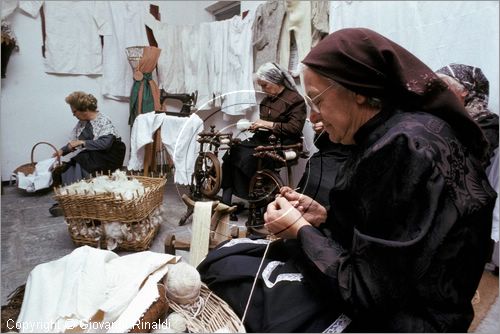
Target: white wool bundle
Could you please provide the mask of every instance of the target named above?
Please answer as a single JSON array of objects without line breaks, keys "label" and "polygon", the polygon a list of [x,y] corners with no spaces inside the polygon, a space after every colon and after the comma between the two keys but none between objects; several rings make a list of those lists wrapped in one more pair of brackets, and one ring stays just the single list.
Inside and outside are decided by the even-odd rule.
[{"label": "white wool bundle", "polygon": [[172,312],[174,313],[169,314],[166,320],[168,326],[172,329],[177,333],[185,332],[187,328],[187,324],[185,318],[180,314],[176,312]]},{"label": "white wool bundle", "polygon": [[110,222],[112,223],[108,223],[104,224],[104,230],[106,235],[107,247],[108,250],[114,250],[118,245],[120,243],[123,241],[124,237],[121,227],[122,223],[121,225],[119,222]]},{"label": "white wool bundle", "polygon": [[145,193],[145,187],[136,179],[129,180],[125,172],[117,171],[110,177],[103,175],[95,177],[88,182],[84,180],[77,182],[62,188],[63,194],[66,190],[70,194],[88,194],[95,195],[93,194],[113,193],[117,199],[130,200]]},{"label": "white wool bundle", "polygon": [[200,293],[201,285],[201,278],[196,268],[184,262],[180,262],[173,265],[169,265],[169,269],[165,280],[166,294],[168,298],[180,304],[190,304],[196,301]]},{"label": "white wool bundle", "polygon": [[237,129],[241,131],[245,131],[245,130],[249,129],[253,122],[252,122],[247,119],[240,119],[237,123]]},{"label": "white wool bundle", "polygon": [[126,172],[122,171],[121,171],[117,169],[115,172],[113,172],[111,176],[113,180],[120,181],[118,180],[124,181],[128,180],[128,178]]},{"label": "white wool bundle", "polygon": [[104,225],[104,229],[107,237],[117,239],[122,239],[123,237],[122,226],[123,225],[118,222],[113,222],[109,223],[105,223]]}]

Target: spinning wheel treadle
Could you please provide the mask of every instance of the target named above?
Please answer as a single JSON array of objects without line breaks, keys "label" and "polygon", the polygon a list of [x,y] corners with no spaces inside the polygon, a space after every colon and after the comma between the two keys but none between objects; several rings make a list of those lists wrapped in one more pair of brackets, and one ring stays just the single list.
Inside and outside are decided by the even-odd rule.
[{"label": "spinning wheel treadle", "polygon": [[200,188],[200,192],[207,197],[212,197],[216,195],[219,191],[221,187],[222,178],[221,171],[221,167],[218,158],[214,153],[210,152],[203,152],[197,157],[195,165],[195,177],[194,179],[196,183]]}]

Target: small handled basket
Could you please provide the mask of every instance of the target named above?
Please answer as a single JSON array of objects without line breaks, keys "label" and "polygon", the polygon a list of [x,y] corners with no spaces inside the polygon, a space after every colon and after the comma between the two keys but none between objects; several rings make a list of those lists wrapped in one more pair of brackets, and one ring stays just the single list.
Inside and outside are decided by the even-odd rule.
[{"label": "small handled basket", "polygon": [[[35,172],[35,167],[37,163],[34,159],[34,153],[37,146],[44,144],[50,146],[57,154],[58,150],[54,145],[47,142],[42,141],[37,143],[32,147],[31,154],[31,162],[22,165],[16,168],[12,173],[11,178],[12,182],[12,177],[17,178],[17,173],[21,172],[27,175],[31,174]],[[52,186],[56,187],[60,185],[61,181],[61,174],[63,170],[63,166],[61,162],[61,158],[59,155],[57,158],[57,163],[52,172],[53,183]]]}]

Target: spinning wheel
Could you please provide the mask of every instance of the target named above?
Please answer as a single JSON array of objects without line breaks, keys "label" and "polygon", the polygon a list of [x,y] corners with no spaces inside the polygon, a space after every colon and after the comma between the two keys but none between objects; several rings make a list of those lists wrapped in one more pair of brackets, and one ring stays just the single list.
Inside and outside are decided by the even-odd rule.
[{"label": "spinning wheel", "polygon": [[280,177],[277,173],[270,170],[261,170],[254,175],[250,181],[249,187],[250,201],[257,207],[262,207],[266,206],[275,199],[276,194],[278,194],[280,189],[284,184]]},{"label": "spinning wheel", "polygon": [[276,172],[269,170],[261,170],[254,175],[250,181],[249,188],[249,217],[247,223],[247,228],[252,228],[261,226],[263,223],[261,208],[265,208],[268,204],[274,200],[280,189],[284,184],[280,177]]},{"label": "spinning wheel", "polygon": [[218,158],[214,153],[210,152],[202,152],[197,158],[195,164],[195,181],[197,186],[199,186],[200,191],[204,196],[208,197],[212,197],[216,195],[219,191],[221,187],[222,178],[221,171],[221,167]]}]

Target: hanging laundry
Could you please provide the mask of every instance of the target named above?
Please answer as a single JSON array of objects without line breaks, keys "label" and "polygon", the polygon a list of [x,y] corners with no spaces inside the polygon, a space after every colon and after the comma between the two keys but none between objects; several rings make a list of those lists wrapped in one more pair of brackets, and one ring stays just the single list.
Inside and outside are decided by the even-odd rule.
[{"label": "hanging laundry", "polygon": [[170,93],[186,93],[185,87],[184,66],[184,59],[181,39],[182,31],[181,26],[164,23],[157,20],[151,15],[147,15],[145,18],[145,24],[152,30],[159,47],[163,50],[158,61],[158,67],[159,87]]},{"label": "hanging laundry", "polygon": [[1,12],[0,16],[2,21],[6,19],[8,17],[15,11],[18,6],[19,2],[18,0],[2,0],[0,6],[0,12]]},{"label": "hanging laundry", "polygon": [[269,62],[276,62],[278,59],[278,45],[285,15],[285,7],[282,0],[272,0],[258,6],[255,13],[255,18],[252,29],[253,36],[252,36],[254,59],[254,69],[258,69],[262,64]]},{"label": "hanging laundry", "polygon": [[325,0],[316,0],[311,2],[311,12],[312,34],[312,48],[323,38],[329,33],[329,14],[330,2]]},{"label": "hanging laundry", "polygon": [[197,25],[173,25],[160,22],[151,15],[146,15],[145,24],[152,29],[159,46],[164,50],[160,56],[158,63],[159,86],[169,93],[191,93],[198,91],[197,108],[202,109],[221,107],[222,112],[231,115],[244,115],[248,109],[256,104],[252,74],[253,69],[252,36],[252,28],[254,15],[247,15],[243,20],[239,15],[227,20],[204,23]]},{"label": "hanging laundry", "polygon": [[250,12],[243,20],[240,16],[235,16],[227,21],[227,49],[226,53],[227,59],[224,64],[225,70],[223,70],[224,75],[222,78],[222,90],[225,94],[222,106],[222,111],[228,115],[245,115],[248,110],[256,105],[256,98],[253,80],[252,26],[254,21],[254,13]]},{"label": "hanging laundry", "polygon": [[128,1],[106,1],[106,5],[110,13],[111,24],[112,30],[110,35],[104,36],[103,57],[103,76],[101,86],[101,92],[107,98],[118,100],[129,100],[131,90],[133,83],[133,70],[127,61],[126,48],[141,45],[148,45],[148,41],[144,24],[144,17],[147,13],[147,8],[146,3],[142,2]]},{"label": "hanging laundry", "polygon": [[138,65],[134,72],[133,76],[134,82],[132,88],[130,99],[130,108],[129,125],[133,125],[134,121],[138,114],[146,113],[156,110],[160,110],[160,92],[157,84],[153,79],[152,72],[155,68],[162,49],[154,47],[143,47],[143,53]]},{"label": "hanging laundry", "polygon": [[100,35],[111,35],[109,12],[105,2],[99,1],[20,1],[19,7],[32,17],[37,17],[42,5],[44,10],[46,35],[44,64],[46,73],[90,75],[102,75],[102,49]]},{"label": "hanging laundry", "polygon": [[[286,0],[285,2],[286,14],[280,39],[279,59],[279,63],[290,70],[291,74],[295,77],[299,75],[298,65],[311,49],[312,42],[311,21],[311,3],[308,1]],[[296,55],[292,60],[291,55],[295,53],[291,51],[291,45],[293,45],[293,38],[295,40],[297,51]],[[293,63],[293,67],[289,66]]]}]

